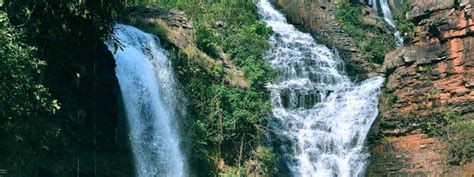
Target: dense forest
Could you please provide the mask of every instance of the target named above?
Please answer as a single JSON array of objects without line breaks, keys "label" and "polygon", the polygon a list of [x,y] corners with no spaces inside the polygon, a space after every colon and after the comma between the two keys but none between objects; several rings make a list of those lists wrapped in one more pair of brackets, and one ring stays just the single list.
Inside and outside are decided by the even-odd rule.
[{"label": "dense forest", "polygon": [[[77,176],[137,176],[137,153],[133,146],[130,116],[121,82],[116,73],[118,52],[127,52],[128,46],[119,38],[116,24],[130,25],[157,37],[151,41],[159,41],[156,50],[163,50],[170,61],[176,81],[177,99],[176,116],[171,121],[176,125],[179,148],[184,157],[184,176],[307,176],[322,175],[345,176],[394,174],[468,174],[474,153],[473,92],[473,49],[472,1],[456,1],[437,4],[420,0],[392,1],[384,6],[383,1],[352,1],[348,0],[295,2],[287,0],[267,1],[233,1],[63,0],[0,0],[0,176],[28,177]],[[383,7],[394,10],[389,22]],[[146,48],[143,53],[153,53],[154,49]],[[147,110],[142,106],[141,115]],[[434,164],[432,169],[425,163]]]}]

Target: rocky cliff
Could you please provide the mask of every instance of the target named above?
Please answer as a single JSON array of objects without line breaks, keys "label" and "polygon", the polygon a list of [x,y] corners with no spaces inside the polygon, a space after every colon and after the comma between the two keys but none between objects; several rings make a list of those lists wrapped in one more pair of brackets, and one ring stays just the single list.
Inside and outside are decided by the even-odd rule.
[{"label": "rocky cliff", "polygon": [[409,113],[411,111],[423,112],[432,107],[443,107],[452,109],[456,109],[463,112],[470,112],[474,111],[474,107],[473,103],[474,95],[471,91],[474,86],[474,54],[473,56],[474,29],[473,18],[471,14],[473,10],[472,6],[467,0],[457,4],[453,1],[444,1],[438,4],[438,1],[431,0],[421,1],[413,1],[413,9],[406,14],[409,20],[415,22],[417,25],[415,29],[416,35],[411,45],[401,47],[387,55],[382,69],[382,73],[388,75],[387,90],[396,94],[400,99],[397,100],[391,111],[403,114]]},{"label": "rocky cliff", "polygon": [[380,118],[373,131],[385,139],[372,147],[373,155],[372,164],[367,171],[369,175],[391,174],[398,175],[404,174],[413,175],[417,174],[424,175],[470,175],[474,174],[473,164],[467,164],[464,168],[446,165],[450,161],[446,151],[447,143],[437,136],[428,136],[424,129],[431,128],[426,126],[435,121],[435,116],[447,111],[455,111],[463,115],[465,121],[473,121],[472,113],[474,109],[474,62],[474,43],[473,0],[450,1],[430,0],[412,0],[411,9],[406,15],[407,19],[415,24],[415,39],[409,44],[401,47],[387,54],[381,71],[387,78],[387,83],[384,93],[381,98],[381,109]]}]

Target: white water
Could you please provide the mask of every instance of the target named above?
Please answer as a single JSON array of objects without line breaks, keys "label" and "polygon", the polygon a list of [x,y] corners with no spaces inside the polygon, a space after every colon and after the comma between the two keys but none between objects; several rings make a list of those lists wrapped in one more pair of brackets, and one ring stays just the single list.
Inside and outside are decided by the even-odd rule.
[{"label": "white water", "polygon": [[397,44],[401,45],[403,42],[404,41],[400,33],[397,29],[396,25],[394,22],[392,14],[388,4],[387,0],[369,0],[369,4],[371,4],[373,9],[375,10],[373,11],[377,13],[379,12],[377,3],[377,1],[380,6],[384,17],[384,21],[391,27],[392,27],[395,32],[394,31],[394,35],[396,39]]},{"label": "white water", "polygon": [[377,2],[376,0],[369,0],[369,5],[372,5],[373,10],[377,13],[378,13],[378,9]]},{"label": "white water", "polygon": [[[132,149],[134,155],[136,168],[138,177],[178,177],[185,176],[185,166],[183,157],[179,147],[179,141],[176,129],[177,111],[176,113],[177,98],[180,94],[176,89],[176,85],[170,61],[168,60],[166,52],[160,46],[159,39],[155,36],[143,32],[133,27],[119,24],[116,28],[115,38],[119,40],[123,46],[123,50],[119,49],[114,55],[116,62],[116,75],[118,79],[129,125],[129,129]],[[113,45],[109,44],[109,50],[113,51]]]},{"label": "white water", "polygon": [[383,82],[383,77],[376,77],[368,79],[359,84],[351,83],[343,69],[343,64],[339,57],[325,46],[319,44],[308,34],[298,31],[294,26],[287,23],[283,15],[279,12],[266,0],[261,0],[257,5],[262,19],[273,28],[274,33],[270,38],[270,42],[273,47],[268,53],[272,66],[281,72],[279,79],[276,83],[268,85],[272,99],[273,114],[275,121],[273,129],[282,141],[290,143],[281,146],[286,163],[294,176],[312,176],[316,177],[335,176],[345,177],[363,175],[368,155],[365,151],[364,144],[367,134],[378,113],[378,95]]}]

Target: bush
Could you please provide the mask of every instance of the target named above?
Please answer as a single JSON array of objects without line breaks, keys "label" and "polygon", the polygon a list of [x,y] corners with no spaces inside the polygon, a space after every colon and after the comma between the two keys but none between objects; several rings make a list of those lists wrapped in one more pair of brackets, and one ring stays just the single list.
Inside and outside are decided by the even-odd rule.
[{"label": "bush", "polygon": [[417,120],[415,120],[419,123],[422,130],[429,135],[433,136],[446,137],[447,135],[447,127],[452,124],[460,121],[460,113],[455,111],[439,111],[441,112],[432,111],[426,116],[415,116]]},{"label": "bush", "polygon": [[339,22],[345,25],[349,25],[354,26],[355,24],[359,24],[361,23],[361,19],[363,14],[361,9],[355,5],[354,5],[347,1],[343,1],[338,8],[336,12],[336,17]]},{"label": "bush", "polygon": [[398,95],[396,93],[392,93],[390,94],[389,94],[388,98],[388,102],[390,106],[393,106],[398,100]]},{"label": "bush", "polygon": [[470,120],[466,121],[457,122],[452,124],[447,127],[447,134],[446,138],[448,143],[448,147],[449,163],[455,165],[462,165],[472,161],[474,157],[474,120]]},{"label": "bush", "polygon": [[427,116],[423,116],[423,118],[418,118],[417,122],[420,124],[420,128],[428,135],[440,137],[447,145],[448,157],[448,163],[452,165],[462,165],[472,161],[474,156],[474,120],[471,118],[463,118],[459,112],[453,111],[442,111],[440,112],[432,112]]}]

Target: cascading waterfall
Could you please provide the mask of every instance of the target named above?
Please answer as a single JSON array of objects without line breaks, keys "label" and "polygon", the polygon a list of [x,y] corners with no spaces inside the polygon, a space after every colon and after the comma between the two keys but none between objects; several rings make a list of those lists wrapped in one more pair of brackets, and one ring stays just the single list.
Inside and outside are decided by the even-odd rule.
[{"label": "cascading waterfall", "polygon": [[[176,85],[171,64],[167,57],[166,52],[160,46],[159,39],[155,36],[143,32],[133,27],[119,24],[115,26],[116,31],[115,38],[123,45],[123,49],[118,49],[114,55],[116,62],[116,75],[118,79],[124,103],[127,119],[128,119],[132,150],[134,155],[137,174],[138,177],[159,177],[163,176],[172,177],[178,177],[185,176],[185,166],[183,156],[180,151],[176,120],[178,115],[177,106],[177,101],[180,94],[176,89]],[[114,51],[113,45],[109,43],[109,50]]]},{"label": "cascading waterfall", "polygon": [[351,83],[343,69],[343,63],[339,57],[325,46],[316,43],[310,35],[299,31],[293,26],[287,23],[283,15],[279,12],[266,0],[262,0],[257,4],[259,13],[264,21],[273,28],[274,33],[269,39],[273,49],[268,53],[271,65],[281,73],[278,82],[267,86],[271,93],[273,114],[275,118],[273,128],[280,139],[289,143],[280,147],[283,152],[283,157],[294,176],[313,176],[317,177],[332,176],[361,176],[365,168],[365,163],[368,156],[364,148],[364,142],[370,128],[378,113],[378,95],[384,80],[381,76],[368,79],[359,84]]},{"label": "cascading waterfall", "polygon": [[402,45],[404,40],[402,37],[400,33],[397,29],[396,25],[394,22],[392,14],[389,6],[387,0],[369,0],[369,5],[372,5],[373,10],[377,13],[379,12],[378,5],[380,5],[382,12],[382,13],[384,17],[384,21],[391,27],[392,27],[395,32],[394,31],[394,35],[396,39],[397,44]]}]

